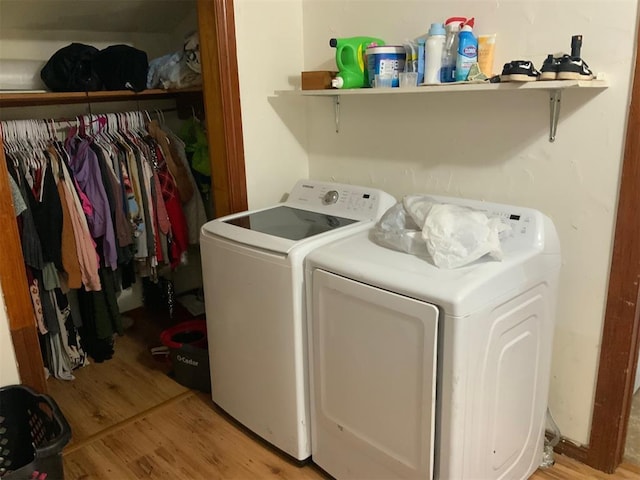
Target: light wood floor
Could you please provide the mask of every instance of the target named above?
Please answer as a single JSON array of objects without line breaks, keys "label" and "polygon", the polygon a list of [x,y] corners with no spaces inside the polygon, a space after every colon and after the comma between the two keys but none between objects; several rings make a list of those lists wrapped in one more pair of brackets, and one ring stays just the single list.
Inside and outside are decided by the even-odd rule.
[{"label": "light wood floor", "polygon": [[166,321],[162,320],[155,324],[138,316],[132,328],[126,331],[126,335],[117,338],[114,358],[102,363],[93,363],[74,372],[75,380],[65,381],[49,378],[48,383],[49,393],[57,402],[73,429],[73,442],[77,442],[145,411],[188,390],[170,378],[167,374],[170,368],[168,364],[153,357],[149,352],[150,347],[160,345],[159,338],[162,325],[166,326]]},{"label": "light wood floor", "polygon": [[[166,366],[152,359],[147,349],[155,343],[144,338],[144,328],[137,327],[117,342],[115,358],[102,364],[93,364],[79,371],[74,382],[51,381],[50,392],[61,407],[73,430],[73,440],[64,450],[65,479],[70,480],[92,480],[165,479],[169,480],[258,479],[327,479],[331,478],[313,464],[299,466],[278,454],[215,407],[208,394],[191,391],[181,386],[165,375]],[[613,475],[607,475],[589,468],[566,457],[558,456],[555,467],[534,473],[532,480],[581,480],[640,479],[640,467],[625,464]]]}]

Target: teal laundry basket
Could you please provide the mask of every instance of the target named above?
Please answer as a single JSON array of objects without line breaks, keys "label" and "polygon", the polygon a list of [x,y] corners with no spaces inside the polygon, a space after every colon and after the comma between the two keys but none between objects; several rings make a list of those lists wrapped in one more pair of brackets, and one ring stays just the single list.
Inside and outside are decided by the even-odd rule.
[{"label": "teal laundry basket", "polygon": [[5,480],[64,480],[62,451],[71,439],[71,428],[56,403],[50,396],[38,393],[20,384],[0,388],[0,479]]}]

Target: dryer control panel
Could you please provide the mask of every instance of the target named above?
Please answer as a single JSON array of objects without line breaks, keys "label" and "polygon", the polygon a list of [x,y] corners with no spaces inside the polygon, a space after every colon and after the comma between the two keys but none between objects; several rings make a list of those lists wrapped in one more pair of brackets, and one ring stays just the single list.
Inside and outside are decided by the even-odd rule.
[{"label": "dryer control panel", "polygon": [[497,217],[511,226],[511,230],[501,235],[501,244],[505,252],[520,250],[524,248],[540,247],[554,251],[559,248],[557,244],[557,237],[552,222],[539,211],[529,208],[470,199],[432,195],[427,195],[436,203],[448,203],[467,207],[484,213],[490,218]]},{"label": "dryer control panel", "polygon": [[531,215],[526,213],[513,210],[507,211],[488,209],[484,211],[489,218],[496,217],[503,219],[501,220],[510,225],[514,234],[526,237],[529,231],[535,230],[535,218]]},{"label": "dryer control panel", "polygon": [[389,208],[396,203],[395,198],[381,190],[374,188],[310,180],[302,180],[297,182],[286,201],[284,205],[360,220],[376,219]]}]

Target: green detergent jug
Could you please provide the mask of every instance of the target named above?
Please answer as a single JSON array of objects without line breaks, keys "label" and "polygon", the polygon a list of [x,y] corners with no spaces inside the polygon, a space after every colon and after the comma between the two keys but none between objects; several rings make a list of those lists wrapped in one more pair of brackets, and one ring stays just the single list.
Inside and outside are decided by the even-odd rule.
[{"label": "green detergent jug", "polygon": [[332,87],[345,89],[354,88],[360,88],[369,85],[367,69],[365,63],[365,52],[367,47],[373,43],[379,46],[385,45],[384,41],[378,38],[362,36],[357,37],[339,38],[331,38],[329,43],[331,47],[336,48],[336,62],[339,72],[336,77],[332,82]]}]

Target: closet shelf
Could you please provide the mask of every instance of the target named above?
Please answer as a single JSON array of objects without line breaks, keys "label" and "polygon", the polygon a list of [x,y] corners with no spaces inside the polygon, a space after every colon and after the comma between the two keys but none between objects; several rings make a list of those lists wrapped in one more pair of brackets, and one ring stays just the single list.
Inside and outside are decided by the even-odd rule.
[{"label": "closet shelf", "polygon": [[549,95],[550,116],[549,133],[549,142],[555,141],[561,102],[561,94],[563,90],[586,89],[596,89],[601,90],[606,89],[608,85],[603,75],[599,74],[597,79],[588,81],[572,80],[540,81],[533,82],[483,83],[459,83],[435,85],[423,85],[407,88],[382,88],[376,89],[372,88],[350,89],[302,90],[283,90],[275,91],[276,96],[308,96],[332,98],[334,102],[334,108],[336,132],[339,133],[340,107],[340,97],[345,96],[378,95],[394,95],[441,94],[463,92],[506,91],[546,91]]},{"label": "closet shelf", "polygon": [[201,94],[201,88],[191,88],[175,90],[151,89],[142,91],[137,93],[128,90],[118,91],[69,92],[47,92],[43,91],[27,92],[0,92],[0,108],[14,107],[37,106],[71,104],[94,103],[121,101],[134,101],[168,99],[174,98],[178,99],[183,95],[192,96],[195,94]]}]

